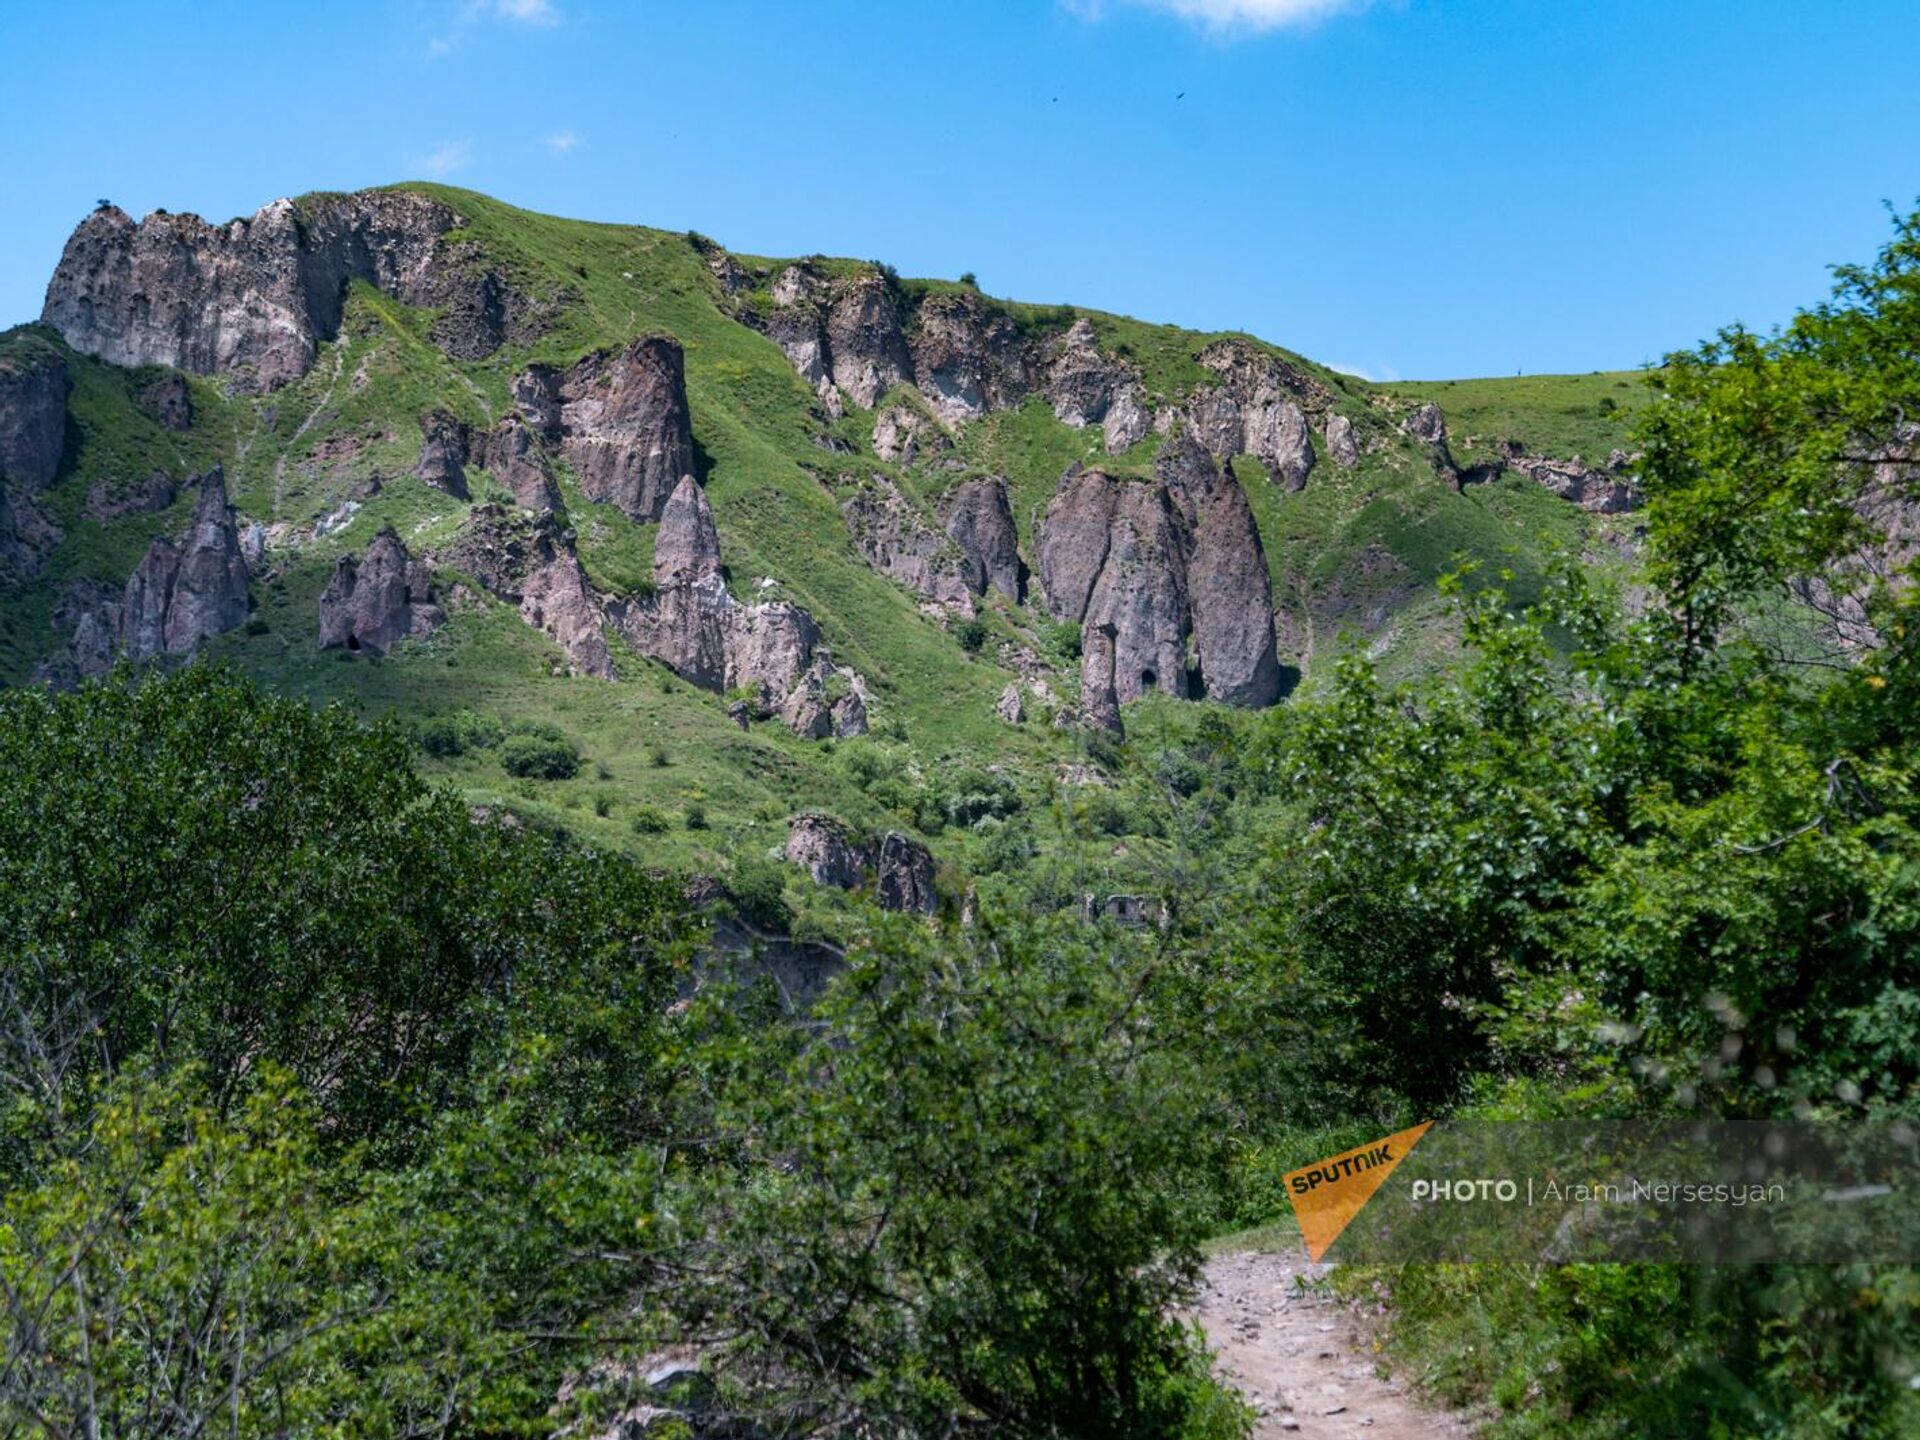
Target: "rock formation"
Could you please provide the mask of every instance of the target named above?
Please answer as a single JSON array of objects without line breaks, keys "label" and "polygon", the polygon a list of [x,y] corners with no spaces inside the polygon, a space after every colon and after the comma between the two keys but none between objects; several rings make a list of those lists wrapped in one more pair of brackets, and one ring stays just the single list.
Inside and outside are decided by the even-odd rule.
[{"label": "rock formation", "polygon": [[1612,451],[1605,466],[1589,466],[1578,460],[1558,460],[1526,453],[1517,442],[1508,441],[1503,453],[1504,467],[1521,473],[1556,495],[1592,513],[1615,514],[1637,509],[1642,498],[1632,479],[1630,458],[1622,451]]},{"label": "rock formation", "polygon": [[175,370],[170,370],[139,390],[136,400],[141,410],[158,423],[171,430],[183,432],[190,429],[193,423],[193,412],[190,389],[183,375]]},{"label": "rock formation", "polygon": [[367,548],[362,559],[342,555],[319,602],[319,647],[342,648],[383,656],[403,639],[423,636],[445,622],[444,613],[434,604],[426,565],[410,559],[405,544],[391,528],[383,528]]},{"label": "rock formation", "polygon": [[1427,402],[1401,422],[1403,431],[1424,448],[1436,471],[1445,477],[1456,491],[1461,487],[1461,471],[1450,449],[1447,429],[1443,413],[1437,403]]},{"label": "rock formation", "polygon": [[1057,419],[1072,427],[1101,426],[1107,453],[1119,454],[1149,434],[1151,420],[1137,370],[1101,352],[1092,324],[1084,318],[1075,321],[1053,348],[1044,391]]},{"label": "rock formation", "polygon": [[649,336],[634,341],[623,348],[592,353],[563,372],[537,366],[515,380],[514,397],[528,423],[570,463],[589,499],[614,505],[636,521],[656,522],[675,487],[696,469],[680,344],[667,336]]},{"label": "rock formation", "polygon": [[65,455],[67,400],[72,385],[64,362],[50,345],[29,343],[0,359],[0,571],[22,579],[37,573],[61,538],[61,532],[40,507],[37,497],[53,484]]},{"label": "rock formation", "polygon": [[717,530],[704,490],[687,475],[666,502],[654,550],[654,593],[610,603],[607,617],[640,653],[663,663],[694,685],[717,692],[749,691],[752,709],[762,716],[778,714],[797,733],[809,738],[864,733],[866,721],[865,687],[852,671],[834,667],[817,625],[807,611],[785,600],[743,605],[730,594],[722,573]]},{"label": "rock formation", "polygon": [[200,480],[200,498],[187,532],[179,543],[164,536],[154,539],[117,597],[108,592],[94,597],[94,603],[72,616],[71,659],[81,675],[102,673],[119,656],[135,661],[191,652],[205,639],[234,629],[245,621],[249,610],[248,569],[243,555],[236,518],[227,498],[222,472],[218,468]]},{"label": "rock formation", "polygon": [[138,223],[112,205],[96,210],[72,233],[48,289],[42,318],[79,351],[124,366],[161,364],[200,374],[229,373],[262,389],[271,389],[306,373],[321,341],[337,336],[348,282],[358,278],[411,305],[442,304],[454,274],[436,263],[441,236],[462,222],[447,206],[412,192],[386,191],[274,201],[249,218],[214,226],[193,215],[155,214]]},{"label": "rock formation", "polygon": [[925,846],[898,832],[887,832],[876,845],[856,840],[841,822],[830,816],[808,811],[792,818],[784,855],[788,862],[801,866],[817,884],[854,891],[872,880],[875,901],[885,909],[927,915],[934,913],[937,903],[934,860]]},{"label": "rock formation", "polygon": [[948,533],[966,559],[964,577],[969,590],[980,596],[991,586],[1016,603],[1024,601],[1027,571],[1018,549],[1018,538],[1004,480],[990,477],[967,480],[948,493],[941,505]]},{"label": "rock formation", "polygon": [[871,438],[875,455],[884,461],[909,465],[926,452],[949,449],[951,442],[936,421],[911,406],[896,405],[887,407],[876,416]]},{"label": "rock formation", "polygon": [[1332,393],[1310,374],[1245,341],[1230,338],[1208,346],[1199,357],[1200,363],[1220,377],[1218,384],[1198,389],[1188,398],[1189,431],[1218,459],[1224,460],[1238,454],[1252,454],[1266,464],[1281,487],[1292,492],[1303,488],[1315,462],[1309,415],[1325,415],[1332,404]]},{"label": "rock formation", "polygon": [[470,498],[464,468],[469,456],[469,439],[466,426],[445,411],[435,411],[422,421],[423,443],[415,474],[425,483],[460,499]]},{"label": "rock formation", "polygon": [[[771,337],[835,419],[847,403],[870,409],[894,385],[914,383],[941,421],[952,424],[1018,405],[1030,394],[1043,394],[1063,421],[1076,427],[1100,425],[1109,453],[1120,453],[1149,434],[1155,421],[1137,369],[1100,351],[1092,325],[1083,319],[1052,338],[1023,324],[997,303],[969,289],[940,291],[913,299],[877,267],[840,277],[805,262],[785,268],[771,286],[772,309],[742,308],[738,317]],[[876,422],[875,452],[888,459],[908,444],[894,417]]]},{"label": "rock formation", "polygon": [[924,846],[897,832],[888,832],[879,843],[876,865],[876,899],[883,909],[931,916],[936,909],[935,868],[932,855]]},{"label": "rock formation", "polygon": [[507,416],[492,428],[470,437],[468,462],[487,471],[511,492],[518,508],[538,512],[555,512],[564,509],[561,495],[549,469],[542,448],[530,427],[517,416]]},{"label": "rock formation", "polygon": [[466,525],[442,559],[472,576],[485,590],[516,606],[527,623],[549,635],[565,651],[576,670],[600,678],[612,678],[612,659],[603,631],[603,610],[574,548],[573,537],[549,511],[522,518],[496,505],[476,505]]},{"label": "rock formation", "polygon": [[[1138,481],[1075,468],[1064,475],[1040,529],[1039,568],[1047,605],[1054,618],[1081,624],[1081,710],[1087,722],[1108,727],[1118,724],[1118,707],[1153,688],[1185,698],[1200,688],[1231,704],[1268,705],[1280,696],[1280,678],[1274,650],[1271,592],[1264,553],[1248,502],[1230,468],[1222,474],[1200,444],[1188,437],[1164,447],[1154,482]],[[1198,674],[1189,675],[1188,646],[1193,641]]]},{"label": "rock formation", "polygon": [[1329,412],[1326,421],[1324,435],[1327,452],[1334,462],[1343,468],[1352,468],[1358,464],[1361,454],[1357,433],[1352,421],[1346,416],[1337,412]]},{"label": "rock formation", "polygon": [[855,547],[872,568],[941,606],[967,617],[974,613],[973,595],[985,587],[972,582],[981,569],[978,562],[931,522],[886,475],[874,474],[840,506]]}]

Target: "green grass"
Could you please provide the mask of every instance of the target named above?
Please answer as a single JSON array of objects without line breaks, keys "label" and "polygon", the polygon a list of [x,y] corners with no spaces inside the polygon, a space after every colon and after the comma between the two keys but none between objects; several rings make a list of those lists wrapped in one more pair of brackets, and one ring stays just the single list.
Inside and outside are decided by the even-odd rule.
[{"label": "green grass", "polygon": [[1395,382],[1385,388],[1398,397],[1438,403],[1447,417],[1452,450],[1464,464],[1492,458],[1504,439],[1519,439],[1531,453],[1598,464],[1615,448],[1629,448],[1628,427],[1632,414],[1651,398],[1641,371],[1426,382]]}]

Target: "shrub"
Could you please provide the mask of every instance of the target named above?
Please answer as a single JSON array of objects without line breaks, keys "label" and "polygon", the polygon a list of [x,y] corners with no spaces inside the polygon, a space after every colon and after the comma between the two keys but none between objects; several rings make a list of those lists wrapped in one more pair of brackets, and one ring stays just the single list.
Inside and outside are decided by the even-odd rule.
[{"label": "shrub", "polygon": [[748,859],[736,863],[728,887],[741,918],[765,929],[784,930],[790,915],[784,897],[785,877],[783,866],[764,859]]},{"label": "shrub", "polygon": [[579,767],[578,753],[571,742],[542,735],[517,734],[508,738],[501,747],[501,764],[508,774],[521,778],[548,780],[568,779],[575,775]]},{"label": "shrub", "polygon": [[978,653],[984,645],[988,634],[986,625],[976,617],[956,621],[951,631],[963,649],[969,653]]},{"label": "shrub", "polygon": [[706,830],[708,826],[708,820],[703,805],[697,802],[688,805],[684,813],[684,825],[687,830]]},{"label": "shrub", "polygon": [[663,833],[670,828],[668,819],[660,811],[651,807],[643,806],[638,808],[631,818],[631,827],[636,834],[645,835],[655,835]]}]

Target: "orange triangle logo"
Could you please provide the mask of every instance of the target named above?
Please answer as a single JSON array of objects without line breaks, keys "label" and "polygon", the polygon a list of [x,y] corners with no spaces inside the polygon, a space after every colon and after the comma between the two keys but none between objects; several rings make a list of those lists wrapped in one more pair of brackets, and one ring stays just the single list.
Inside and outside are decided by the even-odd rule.
[{"label": "orange triangle logo", "polygon": [[1284,1180],[1311,1261],[1317,1262],[1434,1122],[1427,1122],[1288,1173]]}]

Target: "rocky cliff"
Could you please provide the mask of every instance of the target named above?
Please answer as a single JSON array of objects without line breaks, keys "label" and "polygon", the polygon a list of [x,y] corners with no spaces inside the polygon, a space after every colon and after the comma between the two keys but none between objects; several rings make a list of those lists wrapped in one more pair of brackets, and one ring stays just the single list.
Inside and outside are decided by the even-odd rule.
[{"label": "rocky cliff", "polygon": [[445,238],[464,222],[450,207],[412,191],[366,191],[274,201],[251,217],[214,226],[194,215],[157,212],[139,223],[113,205],[97,209],[71,236],[48,288],[42,318],[77,350],[122,365],[162,364],[201,374],[228,374],[239,384],[270,390],[298,377],[312,365],[319,343],[337,336],[348,284],[359,279],[409,305],[442,308],[430,336],[450,356],[471,360],[489,354],[538,309],[511,290],[499,273]]},{"label": "rocky cliff", "polygon": [[0,357],[0,580],[31,578],[61,539],[61,532],[42,507],[38,496],[54,483],[66,452],[67,400],[73,386],[64,363],[49,345],[22,342]]},{"label": "rocky cliff", "polygon": [[536,366],[514,381],[514,397],[528,423],[569,462],[589,499],[613,504],[638,522],[656,521],[681,478],[697,473],[680,344],[668,337],[649,335],[617,350],[592,353],[563,372]]},{"label": "rocky cliff", "polygon": [[497,505],[475,506],[460,534],[440,560],[470,574],[487,591],[517,607],[524,621],[550,636],[566,653],[573,670],[602,679],[614,676],[612,657],[604,633],[602,607],[576,551],[573,536],[550,511],[515,516]]}]

